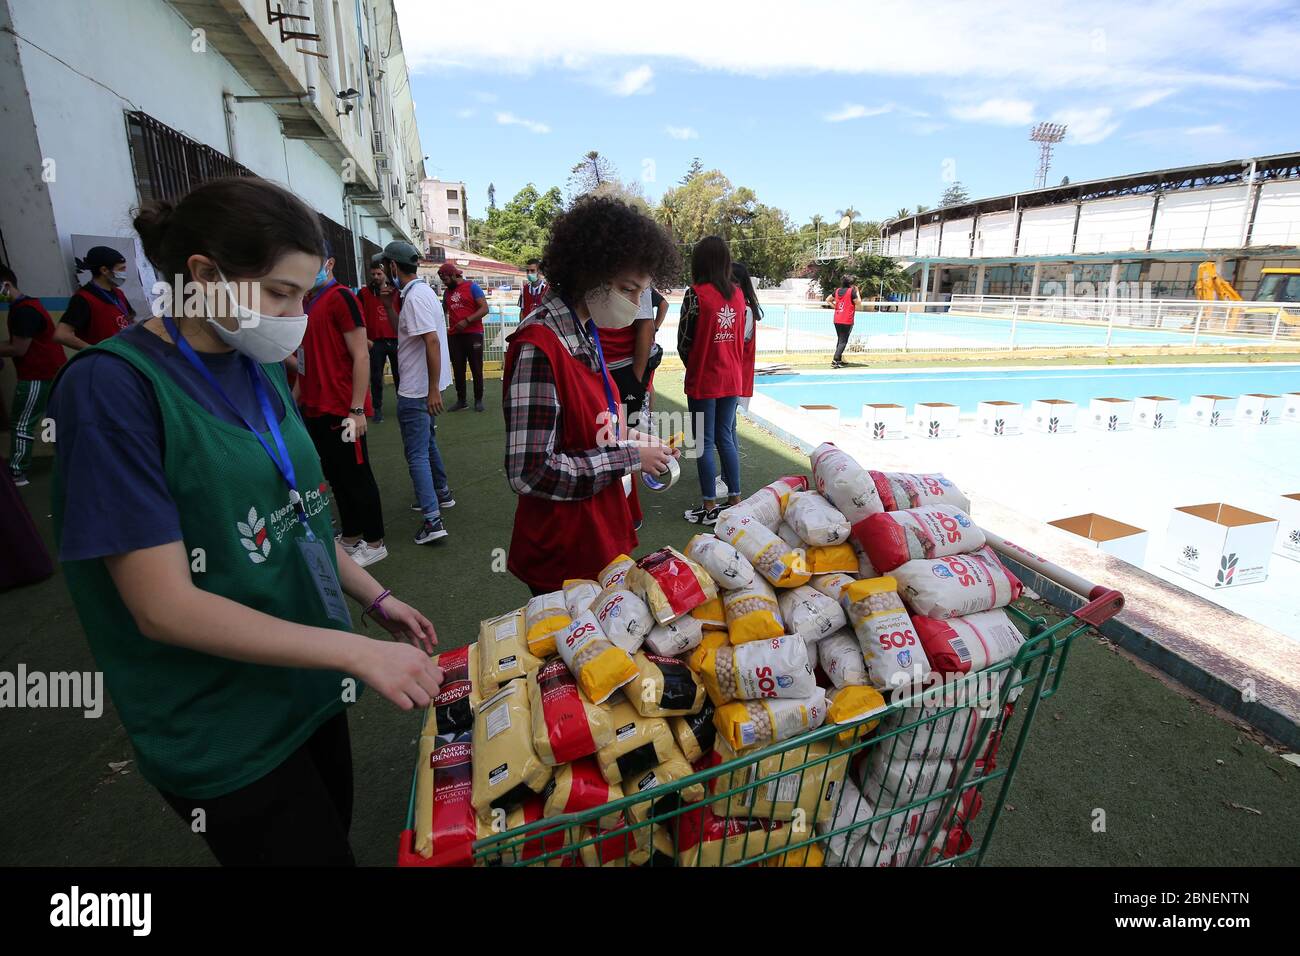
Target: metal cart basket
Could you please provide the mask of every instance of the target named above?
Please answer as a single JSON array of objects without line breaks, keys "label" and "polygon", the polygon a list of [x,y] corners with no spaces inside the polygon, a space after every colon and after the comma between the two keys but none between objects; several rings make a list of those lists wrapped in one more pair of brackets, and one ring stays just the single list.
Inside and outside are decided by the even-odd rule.
[{"label": "metal cart basket", "polygon": [[[399,849],[398,865],[657,866],[870,866],[979,864],[988,851],[1040,705],[1059,691],[1072,641],[1091,626],[1099,626],[1123,608],[1122,594],[1093,584],[987,531],[988,542],[1005,560],[1077,597],[1078,608],[1056,608],[1063,616],[1055,624],[1036,614],[1024,598],[1006,610],[1027,639],[1012,660],[888,698],[886,707],[856,725],[831,724],[725,762],[715,754],[695,764],[696,773],[581,813],[550,817],[481,838],[463,850],[423,857],[414,852],[415,782]],[[600,829],[612,816],[624,822],[612,829]]]}]

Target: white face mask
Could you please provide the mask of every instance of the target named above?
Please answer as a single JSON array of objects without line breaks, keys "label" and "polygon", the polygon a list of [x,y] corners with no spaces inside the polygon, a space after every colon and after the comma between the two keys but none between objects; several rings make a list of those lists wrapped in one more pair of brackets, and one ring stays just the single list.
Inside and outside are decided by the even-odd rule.
[{"label": "white face mask", "polygon": [[606,285],[587,293],[585,300],[590,316],[598,328],[621,329],[628,327],[636,320],[639,310],[639,303],[632,302],[614,290],[612,286]]},{"label": "white face mask", "polygon": [[308,319],[307,315],[275,316],[255,312],[239,304],[229,283],[218,269],[233,315],[238,319],[238,327],[232,331],[211,316],[207,317],[217,336],[226,344],[256,362],[266,364],[281,362],[295,351],[304,337]]},{"label": "white face mask", "polygon": [[127,276],[125,272],[118,272],[114,271],[109,273],[110,282],[116,287],[121,287],[127,282]]}]

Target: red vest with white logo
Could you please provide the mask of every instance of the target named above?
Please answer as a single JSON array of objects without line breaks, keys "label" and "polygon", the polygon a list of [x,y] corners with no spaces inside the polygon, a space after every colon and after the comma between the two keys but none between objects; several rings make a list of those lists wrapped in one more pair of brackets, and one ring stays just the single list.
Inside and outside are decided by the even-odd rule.
[{"label": "red vest with white logo", "polygon": [[540,284],[539,290],[536,294],[532,293],[530,286],[526,281],[523,286],[520,319],[526,318],[532,311],[538,307],[550,288],[546,282]]},{"label": "red vest with white logo", "polygon": [[[530,586],[557,591],[568,578],[592,578],[620,553],[632,553],[638,542],[621,480],[616,479],[591,498],[565,501],[519,495],[507,565],[509,571]],[[550,328],[540,323],[528,323],[510,336],[503,379],[503,396],[508,394],[520,346],[526,342],[540,349],[550,362],[562,411],[555,451],[574,453],[596,448],[608,406],[604,380],[613,395],[619,394],[606,372],[597,373],[573,356]]]},{"label": "red vest with white logo", "polygon": [[837,289],[834,295],[835,299],[833,324],[850,325],[854,323],[854,310],[853,296],[854,290],[852,286],[845,288]]},{"label": "red vest with white logo", "polygon": [[744,315],[746,303],[741,289],[734,285],[731,297],[727,300],[710,282],[692,287],[699,301],[698,317],[685,375],[684,391],[689,398],[706,399],[740,396],[744,389]]},{"label": "red vest with white logo", "polygon": [[[19,304],[34,308],[43,318],[44,323],[41,330],[31,338],[27,352],[22,356],[13,357],[17,378],[24,381],[50,381],[67,361],[63,346],[53,340],[54,323],[42,303],[34,297],[24,296],[13,301],[10,306],[10,316]],[[10,337],[14,337],[11,328]]]},{"label": "red vest with white logo", "polygon": [[454,288],[448,288],[444,294],[444,306],[447,317],[449,334],[460,334],[483,333],[483,325],[481,319],[468,323],[462,330],[454,331],[455,325],[475,312],[478,307],[478,301],[473,297],[472,283],[462,279]]},{"label": "red vest with white logo", "polygon": [[117,306],[111,304],[95,292],[83,287],[77,290],[73,297],[81,297],[89,305],[90,321],[80,338],[92,346],[133,325],[130,313],[130,307],[124,294],[120,289],[115,289],[110,293],[118,302]]}]

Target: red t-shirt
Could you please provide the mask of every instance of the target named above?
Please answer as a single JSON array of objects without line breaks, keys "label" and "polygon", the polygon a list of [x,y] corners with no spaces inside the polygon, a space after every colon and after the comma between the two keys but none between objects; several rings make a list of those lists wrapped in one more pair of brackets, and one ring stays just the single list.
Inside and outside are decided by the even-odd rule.
[{"label": "red t-shirt", "polygon": [[[358,294],[358,299],[362,306],[368,339],[372,341],[383,339],[395,339],[397,335],[394,324],[396,316],[400,310],[401,300],[399,294],[390,288],[386,292],[375,293],[368,286],[362,288]],[[388,308],[391,308],[394,319],[389,318]]]},{"label": "red t-shirt", "polygon": [[854,286],[839,288],[834,294],[834,324],[847,325],[853,325],[855,320],[854,293]]},{"label": "red t-shirt", "polygon": [[24,296],[13,301],[10,306],[8,323],[10,338],[21,337],[30,339],[28,350],[24,356],[13,358],[17,379],[25,381],[48,381],[53,379],[67,360],[63,346],[53,340],[54,324],[48,312],[40,301],[34,297]]},{"label": "red t-shirt", "polygon": [[694,338],[689,352],[683,391],[691,398],[706,399],[741,396],[745,388],[744,361],[744,314],[746,306],[742,290],[734,285],[731,297],[727,299],[709,282],[692,287],[699,302]]},{"label": "red t-shirt", "polygon": [[[353,362],[343,334],[353,329],[365,327],[360,304],[351,289],[332,281],[309,301],[307,312],[308,318],[307,330],[298,351],[300,403],[304,416],[348,416],[352,401],[353,381]],[[373,411],[368,389],[363,403],[367,416]]]},{"label": "red t-shirt", "polygon": [[444,304],[449,334],[462,334],[483,333],[484,329],[481,318],[469,323],[463,328],[456,331],[455,326],[477,310],[483,297],[482,289],[475,283],[461,279],[454,288],[449,287],[444,294]]}]

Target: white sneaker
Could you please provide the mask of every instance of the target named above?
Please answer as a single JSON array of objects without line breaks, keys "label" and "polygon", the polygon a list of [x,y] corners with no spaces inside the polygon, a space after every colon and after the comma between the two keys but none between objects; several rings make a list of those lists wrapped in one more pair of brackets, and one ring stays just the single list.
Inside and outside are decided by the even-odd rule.
[{"label": "white sneaker", "polygon": [[376,547],[371,546],[363,540],[358,542],[355,548],[347,550],[359,567],[365,567],[384,559],[389,555],[386,546],[382,543]]}]

